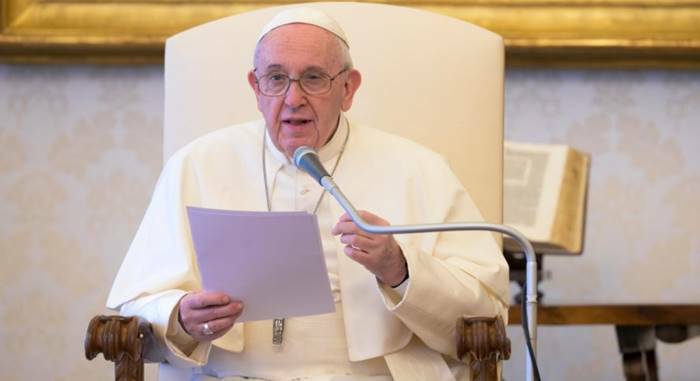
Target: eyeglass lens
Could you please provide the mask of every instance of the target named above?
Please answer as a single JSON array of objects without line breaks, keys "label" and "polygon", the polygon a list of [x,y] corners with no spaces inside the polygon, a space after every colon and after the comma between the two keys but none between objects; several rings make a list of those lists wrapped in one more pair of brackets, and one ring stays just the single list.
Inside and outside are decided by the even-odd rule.
[{"label": "eyeglass lens", "polygon": [[311,95],[320,94],[329,90],[331,86],[332,78],[325,73],[313,71],[307,71],[298,79],[291,79],[287,74],[280,72],[275,72],[264,75],[259,80],[261,92],[267,95],[280,95],[286,92],[292,81],[297,81],[300,85],[303,91]]}]

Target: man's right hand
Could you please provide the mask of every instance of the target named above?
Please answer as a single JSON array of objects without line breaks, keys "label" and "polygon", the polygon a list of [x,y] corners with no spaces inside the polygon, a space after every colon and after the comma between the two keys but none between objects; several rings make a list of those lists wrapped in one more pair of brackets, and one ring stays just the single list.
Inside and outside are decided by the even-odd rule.
[{"label": "man's right hand", "polygon": [[[178,305],[178,317],[180,324],[188,334],[198,341],[212,341],[224,335],[234,324],[236,320],[243,311],[243,303],[233,299],[226,294],[219,292],[211,292],[201,291],[186,294],[180,301]],[[205,326],[205,322],[210,331],[208,333]]]}]

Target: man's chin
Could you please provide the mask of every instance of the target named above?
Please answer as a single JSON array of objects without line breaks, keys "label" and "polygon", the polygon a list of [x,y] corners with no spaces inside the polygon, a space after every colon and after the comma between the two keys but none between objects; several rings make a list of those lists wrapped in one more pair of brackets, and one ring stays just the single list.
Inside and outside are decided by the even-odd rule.
[{"label": "man's chin", "polygon": [[318,149],[314,146],[314,144],[308,141],[298,141],[300,142],[295,142],[290,144],[286,144],[284,147],[284,151],[286,155],[290,158],[293,158],[293,156],[297,149],[301,147],[310,147],[314,149]]}]

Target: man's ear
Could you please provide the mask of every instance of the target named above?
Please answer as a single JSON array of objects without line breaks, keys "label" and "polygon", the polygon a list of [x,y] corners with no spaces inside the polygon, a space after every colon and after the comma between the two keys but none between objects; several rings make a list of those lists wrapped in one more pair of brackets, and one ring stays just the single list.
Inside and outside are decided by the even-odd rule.
[{"label": "man's ear", "polygon": [[353,69],[348,72],[348,76],[345,82],[344,89],[344,95],[343,100],[341,106],[342,111],[347,112],[351,107],[353,102],[354,96],[360,85],[362,81],[361,75],[359,71],[355,69]]},{"label": "man's ear", "polygon": [[255,93],[257,98],[259,92],[258,87],[257,79],[253,70],[249,70],[247,78],[250,86],[253,90]]},{"label": "man's ear", "polygon": [[257,79],[253,70],[252,70],[248,72],[248,74],[247,79],[250,86],[254,92],[256,97],[256,104],[258,108],[259,111],[260,109],[260,105],[261,93],[259,92],[259,88],[258,84]]}]

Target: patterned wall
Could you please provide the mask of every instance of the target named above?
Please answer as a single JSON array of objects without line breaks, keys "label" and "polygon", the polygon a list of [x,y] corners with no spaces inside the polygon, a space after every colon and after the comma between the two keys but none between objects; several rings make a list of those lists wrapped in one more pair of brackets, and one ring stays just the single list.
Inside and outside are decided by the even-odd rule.
[{"label": "patterned wall", "polygon": [[[0,358],[0,380],[107,380],[112,373],[105,361],[86,362],[81,344],[89,317],[105,312],[103,305],[113,277],[141,217],[160,168],[163,70],[155,67],[27,66],[0,65],[0,275],[0,339],[6,350]],[[700,239],[696,233],[700,227],[700,72],[541,71],[516,69],[507,74],[506,109],[507,136],[512,139],[539,142],[564,142],[593,153],[593,163],[585,255],[547,259],[546,266],[553,274],[542,286],[549,303],[614,302],[700,302]],[[621,380],[623,376],[611,327],[540,328],[541,369],[546,380]],[[700,365],[687,361],[700,351],[700,339],[679,345],[663,345],[658,349],[662,377],[666,380],[696,380]],[[508,328],[516,351],[504,368],[507,380],[521,379],[522,362],[521,335],[516,328]]]},{"label": "patterned wall", "polygon": [[[520,70],[507,73],[506,90],[506,138],[515,140],[568,144],[592,154],[592,161],[584,254],[578,257],[547,257],[544,262],[552,277],[541,286],[546,302],[566,304],[603,303],[700,303],[700,217],[700,72],[608,71],[540,71]],[[557,328],[540,327],[539,354],[544,377],[548,380],[622,380],[622,367],[613,327],[602,326]],[[700,350],[700,337],[692,341],[676,345],[660,345],[657,349],[661,380],[699,380],[700,364],[690,361]],[[512,381],[525,368],[522,336],[516,328],[509,328],[509,334],[514,340],[513,360],[507,363],[505,376]]]},{"label": "patterned wall", "polygon": [[93,315],[105,312],[104,303],[111,282],[146,206],[160,168],[162,105],[162,71],[158,68],[117,68],[22,66],[0,66],[0,198],[0,274],[3,286],[0,292],[0,338],[5,350],[0,358],[0,380],[106,380],[112,372],[104,361],[89,363],[84,359],[82,342],[89,320]]}]

